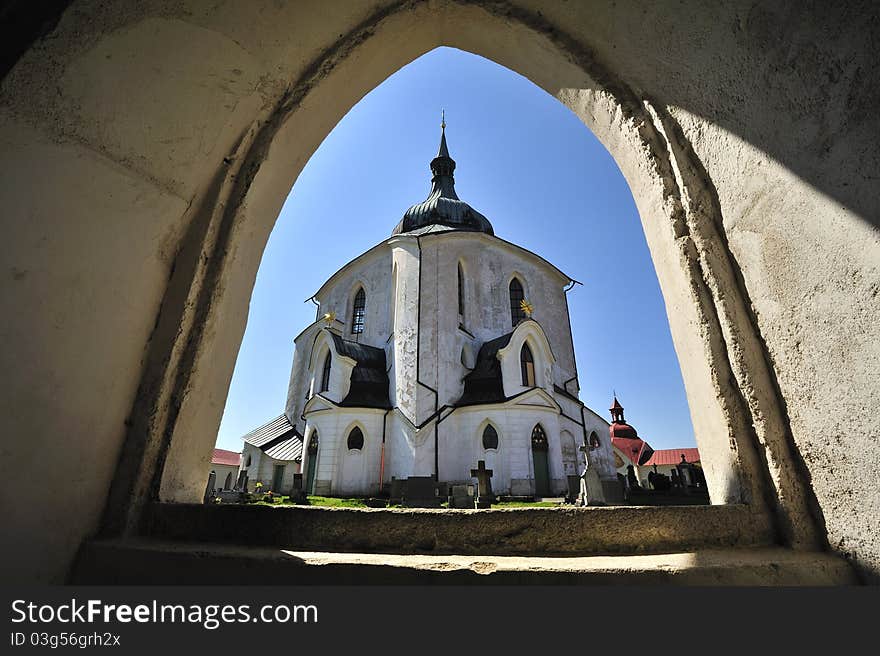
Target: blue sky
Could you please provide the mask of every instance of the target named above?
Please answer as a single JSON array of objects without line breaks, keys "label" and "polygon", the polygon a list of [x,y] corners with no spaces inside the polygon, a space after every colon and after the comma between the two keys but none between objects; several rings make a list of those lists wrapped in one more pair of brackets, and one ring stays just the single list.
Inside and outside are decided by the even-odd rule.
[{"label": "blue sky", "polygon": [[315,306],[305,302],[336,269],[387,237],[409,206],[426,198],[430,186],[429,163],[438,150],[441,108],[445,109],[449,152],[456,161],[456,189],[460,197],[489,218],[498,236],[536,252],[582,283],[568,294],[582,400],[607,420],[612,390],[616,390],[628,420],[655,449],[694,446],[694,437],[679,368],[670,335],[664,304],[632,195],[617,165],[591,132],[564,106],[522,76],[481,57],[450,48],[438,48],[400,70],[361,100],[335,127],[301,172],[282,210],[267,245],[251,299],[249,317],[218,436],[217,447],[241,451],[240,436],[283,412],[293,352],[293,338],[315,319]]}]

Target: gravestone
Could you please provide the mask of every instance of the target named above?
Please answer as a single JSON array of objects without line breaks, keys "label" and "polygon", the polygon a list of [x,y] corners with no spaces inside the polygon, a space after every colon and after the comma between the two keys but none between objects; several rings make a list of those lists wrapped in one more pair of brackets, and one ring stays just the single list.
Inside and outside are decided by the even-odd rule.
[{"label": "gravestone", "polygon": [[203,501],[205,503],[211,503],[214,496],[215,491],[216,477],[216,472],[212,470],[210,473],[207,485],[205,491]]},{"label": "gravestone", "polygon": [[392,477],[390,486],[389,497],[389,503],[392,505],[397,505],[402,504],[406,486],[406,480]]},{"label": "gravestone", "polygon": [[448,500],[449,508],[474,508],[475,504],[475,493],[474,486],[466,484],[458,485],[450,485],[450,492],[448,496]]},{"label": "gravestone", "polygon": [[581,479],[579,476],[571,475],[566,476],[567,482],[567,488],[566,501],[569,503],[577,503],[577,501],[580,497]]},{"label": "gravestone", "polygon": [[485,460],[479,460],[477,468],[471,470],[471,476],[476,477],[478,482],[477,489],[477,496],[475,504],[477,508],[490,508],[495,499],[491,486],[491,478],[494,470],[485,469]]},{"label": "gravestone", "polygon": [[590,466],[588,456],[588,446],[583,445],[578,448],[584,455],[584,469],[579,478],[579,493],[577,499],[577,503],[582,506],[593,505],[605,505],[605,500],[601,482],[596,468]]},{"label": "gravestone", "polygon": [[295,504],[305,504],[307,501],[307,496],[305,491],[303,488],[303,474],[299,473],[295,473],[293,476],[293,486],[290,493],[290,501]]},{"label": "gravestone", "polygon": [[639,482],[635,474],[633,465],[627,465],[627,482],[630,489],[636,489],[640,488]]},{"label": "gravestone", "polygon": [[424,477],[408,477],[403,494],[403,506],[408,507],[437,508],[441,507],[442,503],[441,499],[438,495],[438,488],[437,483],[432,476],[426,476]]}]

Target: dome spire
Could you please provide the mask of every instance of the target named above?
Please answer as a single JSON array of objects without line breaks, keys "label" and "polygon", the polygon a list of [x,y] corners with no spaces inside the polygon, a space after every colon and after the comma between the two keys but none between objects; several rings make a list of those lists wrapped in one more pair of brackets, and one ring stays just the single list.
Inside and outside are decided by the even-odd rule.
[{"label": "dome spire", "polygon": [[[448,150],[446,142],[445,133],[445,129],[446,125],[445,120],[445,110],[441,110],[441,140],[439,149],[437,157],[440,158],[442,157],[451,159]],[[453,169],[454,167],[454,161],[453,163]]]},{"label": "dome spire", "polygon": [[400,222],[391,234],[405,233],[434,226],[442,226],[448,229],[483,232],[491,235],[495,233],[487,218],[459,199],[455,191],[454,173],[457,163],[450,157],[445,134],[445,110],[441,110],[441,138],[437,156],[429,163],[432,174],[430,194],[426,200],[409,208]]}]

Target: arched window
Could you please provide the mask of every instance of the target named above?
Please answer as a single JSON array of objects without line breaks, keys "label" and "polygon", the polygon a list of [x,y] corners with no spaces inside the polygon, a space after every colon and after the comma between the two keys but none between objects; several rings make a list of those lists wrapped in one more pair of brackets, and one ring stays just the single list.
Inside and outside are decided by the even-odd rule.
[{"label": "arched window", "polygon": [[223,489],[226,490],[232,489],[232,471],[228,472],[226,478],[224,482]]},{"label": "arched window", "polygon": [[308,444],[307,451],[310,456],[317,454],[319,442],[319,438],[317,430],[313,432]]},{"label": "arched window", "polygon": [[541,425],[537,423],[533,429],[531,437],[532,447],[533,450],[546,451],[548,450],[548,443],[546,435]]},{"label": "arched window", "polygon": [[464,310],[465,305],[464,296],[464,276],[461,264],[459,262],[458,267],[458,309],[459,319],[463,322],[465,313]]},{"label": "arched window", "polygon": [[251,466],[252,462],[252,457],[249,453],[248,455],[245,463],[245,468],[249,468]]},{"label": "arched window", "polygon": [[353,314],[351,330],[352,334],[359,334],[364,331],[365,317],[365,293],[362,287],[360,288],[355,296],[353,304]]},{"label": "arched window", "polygon": [[320,387],[319,391],[324,392],[329,390],[330,375],[331,367],[331,354],[328,350],[324,360]]},{"label": "arched window", "polygon": [[490,424],[484,428],[482,438],[483,448],[487,450],[490,449],[497,449],[499,441],[497,433],[494,427]]},{"label": "arched window", "polygon": [[349,450],[361,450],[364,445],[364,437],[360,427],[355,427],[349,434],[347,444]]},{"label": "arched window", "polygon": [[535,387],[535,369],[533,356],[528,344],[524,343],[522,347],[520,357],[521,363],[522,385],[528,387]]},{"label": "arched window", "polygon": [[516,326],[519,321],[527,317],[521,305],[524,298],[524,293],[522,284],[517,278],[513,278],[510,283],[509,288],[511,319],[512,325]]},{"label": "arched window", "polygon": [[599,438],[596,432],[592,431],[589,437],[589,448],[597,448],[601,446]]}]

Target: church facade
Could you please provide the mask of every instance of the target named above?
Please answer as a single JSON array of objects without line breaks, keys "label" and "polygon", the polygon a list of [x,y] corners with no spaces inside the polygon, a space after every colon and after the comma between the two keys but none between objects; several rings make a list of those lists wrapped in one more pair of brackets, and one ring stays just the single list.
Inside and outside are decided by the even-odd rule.
[{"label": "church facade", "polygon": [[285,414],[303,441],[302,470],[308,493],[334,496],[376,495],[394,479],[431,476],[440,483],[472,483],[471,471],[481,459],[493,471],[492,484],[495,494],[530,497],[566,495],[576,486],[586,458],[606,490],[616,489],[617,481],[607,423],[578,400],[579,388],[566,294],[577,282],[537,254],[497,237],[489,220],[457,197],[454,186],[455,163],[448,153],[444,126],[438,155],[431,161],[432,185],[428,199],[411,207],[389,237],[339,269],[312,297],[317,306],[317,320],[295,338],[295,350]]}]

